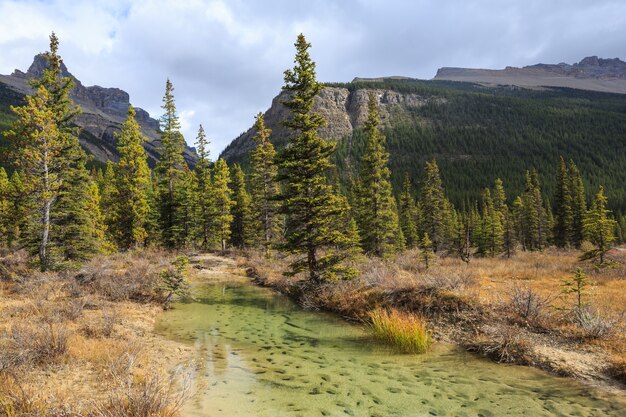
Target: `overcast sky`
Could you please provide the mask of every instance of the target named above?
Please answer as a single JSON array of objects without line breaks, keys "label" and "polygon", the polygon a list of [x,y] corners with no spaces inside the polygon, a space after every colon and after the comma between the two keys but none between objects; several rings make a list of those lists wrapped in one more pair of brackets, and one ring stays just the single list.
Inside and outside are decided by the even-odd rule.
[{"label": "overcast sky", "polygon": [[356,76],[365,77],[399,75],[430,79],[441,66],[499,68],[539,63],[576,62],[588,55],[626,58],[626,0],[231,0],[0,0],[0,73],[9,74],[16,68],[27,70],[35,53],[47,50],[49,32],[56,31],[61,41],[60,51],[68,68],[83,84],[122,88],[130,93],[132,103],[158,117],[166,76],[172,80],[186,141],[193,146],[198,125],[202,123],[212,142],[212,154],[214,158],[233,139],[252,125],[254,114],[267,109],[283,83],[283,71],[292,66],[295,36],[302,31],[313,45],[311,52],[321,81],[349,81]]}]

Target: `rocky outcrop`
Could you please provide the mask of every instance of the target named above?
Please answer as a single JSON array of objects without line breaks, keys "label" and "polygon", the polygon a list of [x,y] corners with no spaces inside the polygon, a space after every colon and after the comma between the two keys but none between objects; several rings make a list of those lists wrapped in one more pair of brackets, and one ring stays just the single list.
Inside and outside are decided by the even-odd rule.
[{"label": "rocky outcrop", "polygon": [[[325,87],[315,99],[314,110],[323,116],[327,121],[327,125],[319,129],[320,135],[325,138],[338,140],[352,135],[354,130],[362,127],[367,118],[369,94],[373,92],[379,104],[381,123],[385,125],[390,123],[392,112],[397,113],[407,112],[412,108],[417,108],[426,104],[429,100],[433,99],[410,93],[401,93],[390,90],[361,88],[352,90],[336,87]],[[279,145],[286,143],[290,133],[280,122],[289,118],[290,112],[282,103],[287,97],[287,93],[283,92],[273,99],[271,107],[265,112],[265,120],[267,127],[272,128],[272,141]],[[254,146],[253,137],[256,131],[252,128],[237,138],[224,150],[220,156],[230,162],[238,161],[246,155]]]},{"label": "rocky outcrop", "polygon": [[[82,128],[80,138],[82,146],[88,150],[97,159],[103,162],[109,160],[118,161],[115,136],[126,117],[127,111],[130,104],[130,98],[128,93],[118,88],[107,88],[99,86],[85,86],[69,72],[62,62],[61,67],[63,76],[70,77],[75,81],[75,87],[71,94],[72,99],[81,107],[82,112],[76,119],[76,124]],[[0,82],[16,92],[24,95],[32,93],[32,89],[29,83],[29,79],[41,77],[47,65],[44,55],[38,54],[26,73],[16,69],[10,76],[0,75]],[[137,120],[143,133],[148,139],[144,146],[148,156],[148,162],[152,167],[158,161],[159,157],[160,138],[158,121],[149,116],[149,112],[135,106]],[[197,158],[193,149],[186,147],[184,156],[189,165],[194,166]]]},{"label": "rocky outcrop", "polygon": [[562,63],[556,64],[537,64],[520,68],[510,67],[500,70],[461,68],[449,67],[439,68],[434,80],[462,81],[490,85],[510,85],[522,87],[565,87],[596,91],[626,94],[626,63],[617,58],[611,59],[604,59],[592,56],[573,64]]}]

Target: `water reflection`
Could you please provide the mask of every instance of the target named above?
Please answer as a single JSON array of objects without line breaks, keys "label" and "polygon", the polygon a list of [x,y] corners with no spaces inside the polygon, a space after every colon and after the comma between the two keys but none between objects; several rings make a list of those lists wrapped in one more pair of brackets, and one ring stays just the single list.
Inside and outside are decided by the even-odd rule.
[{"label": "water reflection", "polygon": [[586,388],[564,379],[552,377],[532,369],[494,364],[463,352],[440,346],[432,352],[421,356],[398,355],[373,341],[362,328],[348,324],[330,315],[303,311],[284,297],[250,285],[198,286],[196,302],[181,304],[165,315],[157,330],[172,338],[194,344],[200,365],[195,374],[197,394],[184,412],[189,416],[413,416],[499,416],[508,415],[533,416],[623,416],[626,404],[623,398],[598,398]]}]

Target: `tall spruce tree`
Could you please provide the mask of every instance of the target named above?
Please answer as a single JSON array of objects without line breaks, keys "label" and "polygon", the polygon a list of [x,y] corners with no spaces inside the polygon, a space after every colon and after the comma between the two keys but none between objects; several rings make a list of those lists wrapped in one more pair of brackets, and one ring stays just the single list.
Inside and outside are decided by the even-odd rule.
[{"label": "tall spruce tree", "polygon": [[118,141],[117,147],[120,159],[117,165],[115,178],[116,192],[114,208],[116,221],[115,223],[117,231],[116,235],[118,245],[124,249],[141,247],[145,245],[148,234],[146,226],[150,210],[148,202],[148,192],[150,185],[150,171],[147,161],[147,157],[143,145],[145,139],[135,118],[136,113],[132,106],[129,106],[127,118],[123,124],[117,137]]},{"label": "tall spruce tree", "polygon": [[66,211],[69,199],[67,177],[73,177],[77,164],[69,158],[75,150],[75,131],[71,126],[72,119],[79,112],[69,97],[74,82],[69,78],[61,75],[61,60],[58,54],[58,39],[54,33],[50,37],[50,51],[45,54],[47,66],[44,71],[42,79],[33,81],[34,94],[26,97],[25,105],[11,108],[18,116],[10,131],[6,132],[5,137],[10,141],[14,162],[22,170],[24,189],[29,198],[28,206],[31,210],[27,218],[26,229],[22,237],[26,246],[30,249],[32,254],[38,254],[40,268],[44,271],[54,266],[56,252],[52,246],[60,247],[59,237],[55,234],[64,230],[53,227],[54,220],[59,221],[58,203],[63,192]]},{"label": "tall spruce tree", "polygon": [[583,222],[587,209],[584,185],[581,174],[573,160],[570,160],[568,168],[569,186],[570,197],[572,212],[572,244],[579,249],[584,237],[583,228]]},{"label": "tall spruce tree", "polygon": [[417,208],[412,193],[411,182],[408,173],[405,173],[402,189],[399,200],[399,219],[403,234],[406,241],[406,247],[411,248],[416,247],[419,243],[419,238],[416,225],[417,213]]},{"label": "tall spruce tree", "polygon": [[493,195],[494,209],[499,213],[502,227],[502,247],[507,257],[510,257],[514,247],[516,238],[515,231],[514,222],[512,218],[512,214],[507,203],[507,198],[502,180],[499,177],[494,184]]},{"label": "tall spruce tree", "polygon": [[195,171],[190,170],[187,165],[184,165],[183,171],[179,178],[174,195],[176,208],[176,221],[172,229],[174,242],[176,247],[194,247],[198,224],[197,222],[198,204],[198,191],[197,179]]},{"label": "tall spruce tree", "polygon": [[254,137],[257,146],[251,151],[250,162],[251,166],[250,179],[250,193],[252,201],[252,215],[257,239],[264,248],[267,257],[271,256],[271,246],[278,240],[280,233],[280,222],[278,216],[278,205],[276,199],[279,191],[278,184],[275,180],[277,175],[276,158],[276,152],[269,138],[271,130],[265,126],[263,113],[259,113],[256,117],[255,125],[256,133]]},{"label": "tall spruce tree", "polygon": [[426,163],[425,176],[420,198],[421,212],[422,210],[420,219],[422,223],[421,230],[429,235],[432,245],[434,253],[445,248],[447,241],[446,241],[449,231],[448,229],[451,206],[445,195],[442,181],[440,175],[438,166],[435,160]]},{"label": "tall spruce tree", "polygon": [[4,168],[0,166],[0,247],[4,246],[9,247],[9,232],[11,228],[11,214],[10,180]]},{"label": "tall spruce tree", "polygon": [[360,201],[364,206],[356,220],[361,232],[361,246],[365,252],[380,257],[386,257],[404,248],[404,243],[399,225],[396,202],[393,196],[388,165],[389,155],[385,148],[385,138],[379,131],[380,116],[376,96],[370,92],[368,106],[368,117],[364,127],[366,139],[360,174],[362,185],[360,191],[362,195]]},{"label": "tall spruce tree", "polygon": [[251,208],[251,199],[246,187],[245,175],[240,165],[234,164],[232,171],[232,195],[234,203],[232,210],[233,219],[231,229],[231,242],[233,246],[240,248],[245,248],[250,246],[253,242],[253,228]]},{"label": "tall spruce tree", "polygon": [[210,248],[211,244],[211,214],[213,210],[213,203],[211,185],[211,175],[208,142],[203,126],[200,124],[196,140],[198,159],[195,170],[197,181],[197,201],[198,205],[197,220],[197,230],[201,248],[206,250]]},{"label": "tall spruce tree", "polygon": [[231,226],[233,219],[231,211],[234,204],[230,187],[230,172],[227,164],[225,160],[220,158],[215,162],[213,170],[212,193],[212,199],[214,203],[213,208],[213,212],[211,216],[212,220],[212,226],[213,234],[217,239],[222,251],[226,250],[231,234]]},{"label": "tall spruce tree", "polygon": [[313,110],[314,98],[324,87],[316,80],[315,65],[308,52],[310,45],[300,33],[295,44],[296,52],[294,68],[285,71],[285,85],[282,89],[289,94],[283,104],[290,110],[291,116],[284,124],[292,133],[289,144],[278,155],[279,180],[284,181],[284,188],[279,197],[282,203],[281,211],[286,215],[286,241],[283,247],[289,253],[303,256],[291,263],[289,274],[295,274],[306,271],[310,282],[316,284],[325,281],[353,275],[354,271],[341,265],[348,248],[352,246],[352,241],[342,230],[346,225],[342,223],[348,208],[345,199],[339,196],[328,182],[326,174],[332,166],[329,158],[335,150],[334,144],[319,137],[318,129],[326,123],[325,119]]},{"label": "tall spruce tree", "polygon": [[610,216],[611,211],[607,209],[608,200],[604,194],[604,187],[600,186],[591,207],[587,212],[584,218],[583,229],[585,237],[597,247],[597,253],[600,258],[600,263],[604,263],[604,256],[610,245],[616,239],[614,234],[616,223]]},{"label": "tall spruce tree", "polygon": [[537,171],[533,169],[526,172],[526,181],[525,190],[522,196],[523,208],[523,227],[525,235],[525,249],[534,250],[542,250],[546,245],[549,237],[548,233],[549,229],[548,215],[544,205]]},{"label": "tall spruce tree", "polygon": [[159,224],[162,236],[162,242],[167,247],[176,247],[176,236],[178,209],[176,195],[176,188],[182,175],[185,163],[183,155],[184,149],[184,139],[180,131],[180,124],[176,109],[173,93],[174,89],[171,81],[167,78],[162,107],[165,112],[160,120],[161,133],[160,159],[156,166],[156,170],[158,177],[158,188]]},{"label": "tall spruce tree", "polygon": [[18,171],[14,171],[9,180],[9,187],[8,198],[10,202],[7,236],[7,243],[9,247],[13,247],[15,243],[19,241],[21,234],[24,229],[24,223],[27,218],[27,214],[29,210],[29,196],[28,196],[20,175]]},{"label": "tall spruce tree", "polygon": [[566,163],[562,156],[560,158],[557,176],[556,211],[554,233],[554,240],[557,247],[563,248],[568,246],[574,242],[574,216],[572,204],[573,204],[572,197],[573,197],[571,188],[572,183]]}]

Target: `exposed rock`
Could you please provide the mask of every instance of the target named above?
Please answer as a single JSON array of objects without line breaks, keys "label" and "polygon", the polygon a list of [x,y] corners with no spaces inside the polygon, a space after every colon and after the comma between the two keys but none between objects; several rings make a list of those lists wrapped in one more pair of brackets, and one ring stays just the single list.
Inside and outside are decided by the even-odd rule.
[{"label": "exposed rock", "polygon": [[537,64],[520,68],[514,67],[507,67],[502,70],[478,69],[446,67],[439,69],[434,79],[439,80],[461,81],[497,85],[511,85],[523,87],[564,87],[588,90],[626,94],[626,63],[617,58],[611,59],[604,59],[592,56],[573,64],[562,63],[556,64]]},{"label": "exposed rock", "polygon": [[[75,86],[71,94],[72,99],[81,107],[82,113],[77,117],[76,122],[82,129],[80,138],[82,146],[94,155],[96,159],[104,162],[108,160],[117,161],[119,157],[117,153],[115,133],[119,132],[120,126],[124,122],[130,102],[129,94],[121,89],[96,86],[86,87],[68,71],[64,63],[61,63],[61,71],[63,76],[74,78]],[[16,69],[10,76],[0,75],[0,82],[6,85],[12,90],[24,95],[32,93],[32,89],[29,84],[29,80],[33,78],[40,78],[45,70],[47,63],[43,54],[37,54],[26,73]],[[137,120],[143,133],[148,139],[144,146],[148,156],[148,162],[152,166],[158,161],[159,155],[158,149],[160,145],[159,122],[154,119],[143,109],[135,107]],[[184,158],[191,166],[195,165],[197,158],[193,148],[186,147]]]},{"label": "exposed rock", "polygon": [[[369,94],[373,93],[378,100],[381,120],[382,125],[389,123],[391,111],[402,112],[425,105],[431,99],[412,93],[401,93],[391,90],[373,89],[356,89],[351,91],[346,88],[332,87],[325,87],[315,99],[314,110],[319,113],[328,121],[327,125],[319,129],[320,136],[329,139],[340,139],[352,135],[354,130],[362,127],[367,118]],[[290,133],[280,122],[290,116],[289,110],[282,103],[287,97],[287,92],[282,92],[273,99],[271,107],[265,113],[266,126],[272,129],[272,141],[280,145],[285,143]],[[253,148],[254,144],[253,137],[256,131],[252,128],[235,139],[220,156],[230,162],[239,160]]]}]

